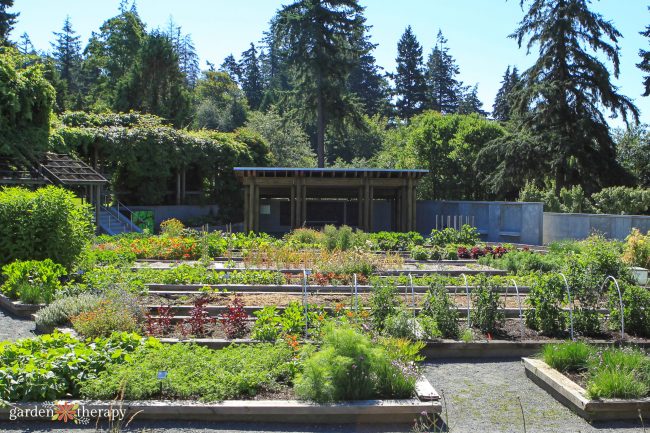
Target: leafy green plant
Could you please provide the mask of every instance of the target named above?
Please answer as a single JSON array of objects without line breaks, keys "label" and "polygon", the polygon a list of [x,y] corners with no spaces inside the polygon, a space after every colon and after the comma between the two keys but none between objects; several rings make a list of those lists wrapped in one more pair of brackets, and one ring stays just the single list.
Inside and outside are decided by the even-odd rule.
[{"label": "leafy green plant", "polygon": [[629,265],[641,267],[648,269],[650,269],[650,231],[645,235],[637,229],[635,227],[626,238],[623,256],[623,261]]},{"label": "leafy green plant", "polygon": [[380,345],[372,343],[370,339],[354,329],[330,327],[326,330],[323,339],[323,343],[319,350],[310,355],[303,363],[303,372],[295,378],[295,391],[300,398],[321,402],[330,402],[379,398],[401,398],[410,397],[414,391],[417,372],[412,366],[399,360]]},{"label": "leafy green plant", "polygon": [[474,245],[480,242],[480,235],[476,227],[465,224],[458,230],[449,227],[441,230],[432,230],[428,240],[431,245],[440,246],[451,244]]},{"label": "leafy green plant", "polygon": [[428,260],[429,258],[429,252],[425,247],[421,246],[414,246],[411,250],[410,255],[411,253],[411,258],[415,260]]},{"label": "leafy green plant", "polygon": [[6,280],[0,288],[4,294],[13,299],[20,299],[23,303],[35,304],[40,302],[47,303],[52,302],[56,293],[61,287],[60,279],[67,274],[66,270],[60,265],[53,262],[49,258],[42,261],[16,261],[2,267],[2,274]]},{"label": "leafy green plant", "polygon": [[567,314],[562,310],[565,299],[566,291],[564,281],[560,275],[554,274],[548,274],[541,276],[534,281],[530,289],[529,295],[526,299],[526,303],[530,308],[526,310],[525,317],[527,326],[548,335],[557,335],[566,329]]},{"label": "leafy green plant", "polygon": [[469,343],[473,342],[475,338],[473,330],[470,328],[466,328],[462,333],[460,339],[462,341],[465,343]]},{"label": "leafy green plant", "polygon": [[370,317],[374,329],[380,332],[384,329],[386,318],[396,313],[399,302],[397,296],[397,290],[395,286],[391,284],[381,283],[373,284],[370,300]]},{"label": "leafy green plant", "polygon": [[457,338],[459,334],[458,317],[458,312],[456,306],[447,291],[444,285],[435,282],[430,284],[422,310],[422,314],[429,316],[435,321],[438,329],[444,338]]},{"label": "leafy green plant", "polygon": [[116,333],[107,338],[100,338],[92,340],[81,340],[65,333],[56,332],[34,338],[18,340],[17,342],[0,342],[0,401],[18,402],[25,401],[46,401],[79,396],[79,387],[96,376],[108,366],[130,361],[133,353],[141,347],[159,345],[158,341],[144,339],[135,334]]},{"label": "leafy green plant", "polygon": [[178,237],[182,235],[185,228],[185,226],[182,222],[175,218],[172,218],[161,222],[160,227],[161,234],[165,236],[172,237]]},{"label": "leafy green plant", "polygon": [[434,318],[425,314],[420,314],[417,318],[417,322],[419,326],[421,333],[421,338],[429,340],[435,340],[441,338],[442,334]]},{"label": "leafy green plant", "polygon": [[562,372],[578,372],[586,369],[588,364],[589,358],[594,351],[587,343],[568,341],[560,344],[548,344],[543,346],[542,353],[543,360],[550,366]]},{"label": "leafy green plant", "polygon": [[[624,321],[625,331],[630,334],[645,337],[650,336],[650,292],[645,288],[629,284],[621,283],[619,286],[622,292]],[[609,325],[611,329],[620,330],[621,321],[620,304],[618,291],[612,281],[609,288],[609,296],[608,300],[609,312]]]},{"label": "leafy green plant", "polygon": [[481,278],[474,289],[472,289],[472,305],[474,309],[471,315],[471,324],[484,332],[491,333],[495,332],[498,326],[504,318],[504,314],[502,310],[503,304],[499,292],[499,286],[495,285],[486,278]]}]

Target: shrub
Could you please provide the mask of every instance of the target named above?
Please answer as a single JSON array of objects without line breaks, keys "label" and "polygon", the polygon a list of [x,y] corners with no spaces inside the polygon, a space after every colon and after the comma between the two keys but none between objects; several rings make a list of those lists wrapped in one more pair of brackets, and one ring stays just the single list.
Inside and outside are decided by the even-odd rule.
[{"label": "shrub", "polygon": [[161,234],[165,236],[172,237],[178,237],[182,235],[185,228],[185,226],[182,222],[174,218],[172,218],[161,222],[160,227]]},{"label": "shrub", "polygon": [[35,304],[41,302],[50,303],[61,286],[60,278],[67,274],[66,270],[60,265],[53,262],[49,258],[42,261],[16,261],[2,267],[2,273],[5,279],[4,283],[0,288],[5,295],[13,299],[19,299],[23,302],[31,304]]},{"label": "shrub", "polygon": [[5,188],[0,190],[0,265],[19,260],[42,260],[49,259],[69,269],[93,234],[92,215],[88,206],[79,204],[73,193],[58,187],[50,186],[33,191],[22,188]]},{"label": "shrub", "polygon": [[370,299],[370,316],[374,329],[379,332],[383,331],[387,317],[396,313],[399,302],[397,296],[397,289],[393,284],[381,283],[374,284],[373,287]]},{"label": "shrub", "polygon": [[371,249],[378,251],[407,251],[424,243],[424,239],[418,232],[392,232],[383,231],[379,232],[368,234],[369,238],[368,241],[371,245]]},{"label": "shrub", "polygon": [[322,240],[323,236],[322,233],[316,230],[305,228],[301,228],[293,231],[286,236],[287,242],[291,244],[296,244],[299,246],[309,246],[319,244]]},{"label": "shrub", "polygon": [[[625,331],[630,334],[645,337],[650,336],[650,292],[645,288],[633,285],[621,283],[619,286],[622,292]],[[609,295],[609,299],[608,303],[610,312],[609,321],[610,328],[620,330],[620,303],[618,291],[613,283],[610,283]]]},{"label": "shrub", "polygon": [[529,328],[539,331],[547,335],[556,335],[565,330],[566,320],[566,314],[562,309],[566,292],[564,280],[558,274],[548,274],[541,276],[534,281],[530,289],[526,302],[530,308],[526,310],[525,315],[526,323]]},{"label": "shrub", "polygon": [[432,318],[435,322],[439,331],[444,338],[457,338],[459,334],[458,317],[458,312],[456,306],[449,295],[444,285],[437,283],[432,283],[429,288],[422,311],[422,313]]},{"label": "shrub", "polygon": [[401,398],[412,397],[418,372],[412,366],[403,362],[383,347],[371,342],[369,338],[350,328],[330,328],[326,330],[321,348],[306,359],[303,366],[303,373],[298,375],[295,382],[295,391],[300,398],[321,402],[331,402],[380,398]]},{"label": "shrub", "polygon": [[137,318],[127,306],[113,299],[104,299],[93,309],[81,313],[71,318],[74,329],[82,335],[91,338],[110,336],[114,332],[134,332],[140,329]]},{"label": "shrub", "polygon": [[54,301],[50,304],[38,311],[36,322],[37,326],[48,328],[69,324],[72,318],[84,312],[90,311],[96,308],[101,301],[102,297],[98,295],[90,293],[83,293],[78,295],[61,298]]},{"label": "shrub", "polygon": [[[130,400],[137,400],[154,398],[214,401],[252,397],[261,391],[277,389],[279,385],[290,381],[294,375],[293,350],[285,343],[242,346],[232,346],[219,350],[214,350],[191,344],[160,345],[140,350],[133,354],[131,361],[120,365],[114,363],[96,377],[84,382],[79,394],[90,399],[110,400],[118,397]],[[162,370],[167,371],[167,378],[161,383],[157,378],[157,373]]]},{"label": "shrub", "polygon": [[227,337],[231,339],[244,337],[248,330],[248,314],[245,312],[243,303],[237,294],[231,305],[226,306],[228,311],[219,318]]},{"label": "shrub", "polygon": [[478,281],[477,286],[472,291],[472,305],[474,309],[471,319],[471,324],[484,332],[493,333],[504,318],[504,313],[499,309],[503,306],[500,297],[498,286],[494,284],[484,277]]},{"label": "shrub", "polygon": [[650,190],[648,189],[618,186],[601,189],[601,191],[592,195],[591,198],[598,213],[615,214],[647,214],[650,210]]},{"label": "shrub", "polygon": [[542,356],[545,362],[550,366],[561,372],[578,372],[586,369],[588,364],[589,358],[593,352],[592,348],[588,345],[582,342],[566,342],[558,344],[547,344],[543,346],[542,352]]},{"label": "shrub", "polygon": [[644,236],[638,229],[634,228],[626,238],[626,241],[624,249],[623,258],[624,262],[629,265],[642,267],[648,269],[650,268],[650,231]]}]

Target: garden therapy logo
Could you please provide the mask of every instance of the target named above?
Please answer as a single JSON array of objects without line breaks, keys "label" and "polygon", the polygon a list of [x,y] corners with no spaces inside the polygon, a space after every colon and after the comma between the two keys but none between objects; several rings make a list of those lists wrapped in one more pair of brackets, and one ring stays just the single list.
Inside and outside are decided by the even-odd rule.
[{"label": "garden therapy logo", "polygon": [[43,403],[32,406],[12,406],[9,412],[9,419],[13,421],[24,419],[36,418],[40,419],[47,418],[65,423],[70,423],[86,425],[93,419],[123,420],[126,414],[126,409],[118,408],[88,408],[78,403],[65,401]]}]

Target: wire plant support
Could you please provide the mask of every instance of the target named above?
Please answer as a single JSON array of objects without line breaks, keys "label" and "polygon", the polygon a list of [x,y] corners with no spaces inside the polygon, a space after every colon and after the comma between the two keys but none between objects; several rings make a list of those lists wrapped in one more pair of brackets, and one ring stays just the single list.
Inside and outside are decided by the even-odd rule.
[{"label": "wire plant support", "polygon": [[467,325],[468,329],[471,328],[471,317],[470,313],[471,305],[470,291],[468,283],[467,276],[463,273],[464,274],[460,274],[463,276],[466,290],[467,300]]},{"label": "wire plant support", "polygon": [[567,290],[569,307],[570,323],[570,334],[571,340],[575,340],[574,335],[573,313],[573,304],[571,296],[570,288],[566,276],[562,273],[560,273],[564,280],[566,289]]},{"label": "wire plant support", "polygon": [[608,281],[613,281],[617,290],[619,297],[620,312],[621,322],[621,340],[625,340],[624,325],[625,327],[624,320],[624,304],[622,298],[622,293],[619,286],[617,279],[610,275],[605,278],[600,288],[601,294],[603,290]]},{"label": "wire plant support", "polygon": [[[516,281],[513,279],[511,280],[515,288],[518,304],[520,325],[522,338],[523,338],[524,334],[524,329],[523,317],[521,301],[520,293]],[[508,289],[506,287],[506,303],[507,301],[507,291]]]},{"label": "wire plant support", "polygon": [[417,330],[416,307],[414,287],[412,275],[413,274],[409,273],[409,279],[411,291],[412,299],[411,305],[413,313],[413,334],[416,335],[417,331]]}]

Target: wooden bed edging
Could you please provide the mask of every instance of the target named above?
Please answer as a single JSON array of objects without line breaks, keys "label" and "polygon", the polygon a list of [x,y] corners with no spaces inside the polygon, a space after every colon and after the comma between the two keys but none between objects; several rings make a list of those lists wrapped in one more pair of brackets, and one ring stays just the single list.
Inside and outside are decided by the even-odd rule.
[{"label": "wooden bed edging", "polygon": [[529,358],[521,358],[527,376],[542,388],[567,407],[585,419],[592,421],[639,420],[640,415],[646,420],[650,415],[650,398],[638,399],[589,399],[585,390],[567,377],[541,360]]},{"label": "wooden bed edging", "polygon": [[[410,399],[388,400],[368,400],[327,404],[321,404],[292,400],[229,400],[218,403],[204,403],[192,401],[155,401],[89,402],[74,400],[70,403],[77,403],[88,411],[93,409],[104,411],[113,409],[126,411],[121,416],[128,420],[134,415],[134,420],[168,420],[181,421],[190,420],[213,421],[307,423],[329,424],[350,423],[412,423],[423,412],[430,414],[442,413],[442,405],[438,395],[426,378],[421,377],[416,385],[416,396]],[[7,408],[0,408],[0,420],[9,421],[12,407],[18,409],[32,409],[41,405],[37,403],[16,403]],[[51,419],[51,415],[32,418],[20,418],[21,421]]]},{"label": "wooden bed edging", "polygon": [[45,304],[26,304],[19,301],[15,301],[4,295],[0,293],[0,308],[6,311],[15,316],[23,318],[31,318],[33,314],[45,306]]}]

